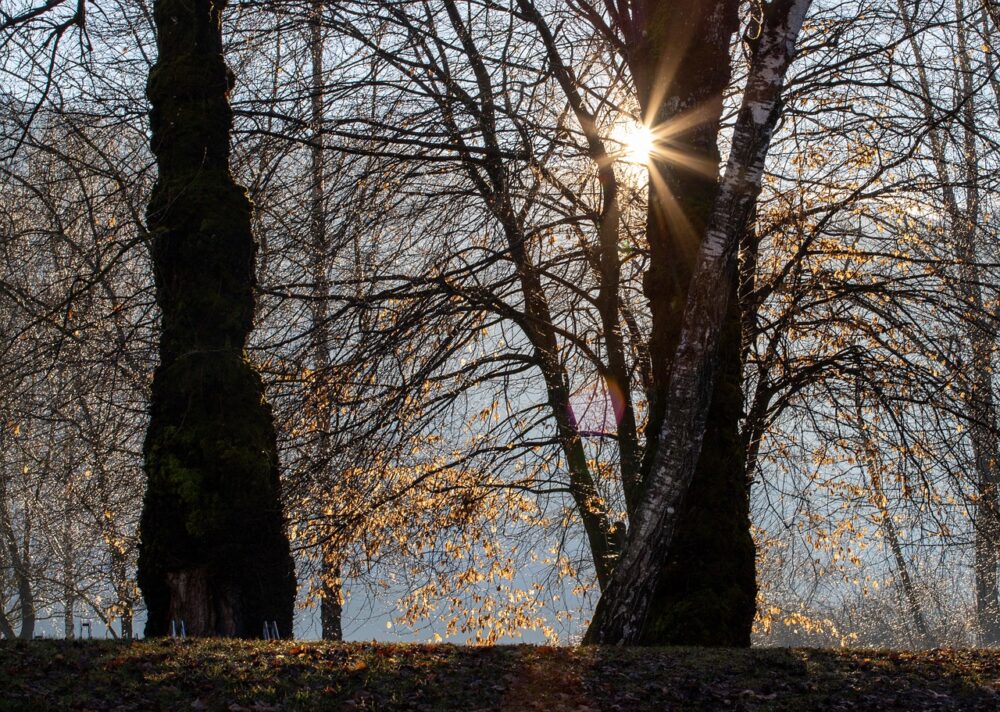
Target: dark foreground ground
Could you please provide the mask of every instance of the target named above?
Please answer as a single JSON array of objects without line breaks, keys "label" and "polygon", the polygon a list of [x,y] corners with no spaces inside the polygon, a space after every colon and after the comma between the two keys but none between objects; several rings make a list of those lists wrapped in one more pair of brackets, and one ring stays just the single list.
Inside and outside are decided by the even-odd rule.
[{"label": "dark foreground ground", "polygon": [[663,649],[581,649],[530,647],[467,648],[444,645],[415,645],[234,642],[213,640],[197,642],[145,641],[128,645],[107,641],[66,642],[50,641],[0,643],[0,710],[351,710],[623,710],[805,710],[809,712],[839,710],[1000,710],[1000,653],[942,650],[919,653],[861,650],[758,649],[747,651],[723,651],[687,648]]}]

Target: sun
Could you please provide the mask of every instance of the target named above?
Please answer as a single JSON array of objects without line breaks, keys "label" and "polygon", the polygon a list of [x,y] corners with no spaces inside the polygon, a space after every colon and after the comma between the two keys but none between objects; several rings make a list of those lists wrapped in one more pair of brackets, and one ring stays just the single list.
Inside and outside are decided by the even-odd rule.
[{"label": "sun", "polygon": [[654,149],[655,139],[653,132],[650,128],[637,122],[629,122],[618,124],[612,132],[612,139],[621,145],[620,158],[626,162],[644,165],[648,163]]}]

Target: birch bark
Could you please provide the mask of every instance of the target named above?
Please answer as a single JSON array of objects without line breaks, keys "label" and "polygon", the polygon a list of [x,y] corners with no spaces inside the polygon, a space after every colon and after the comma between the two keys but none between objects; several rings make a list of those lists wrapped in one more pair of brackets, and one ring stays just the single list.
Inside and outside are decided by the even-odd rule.
[{"label": "birch bark", "polygon": [[731,296],[728,286],[732,281],[738,241],[760,190],[766,156],[780,110],[780,100],[785,74],[793,59],[796,42],[811,0],[777,0],[768,5],[754,53],[729,158],[701,246],[684,313],[683,325],[670,379],[666,409],[644,498],[610,583],[599,602],[584,643],[633,644],[640,640],[661,570],[676,527],[679,509],[697,468],[712,391],[721,332]]}]

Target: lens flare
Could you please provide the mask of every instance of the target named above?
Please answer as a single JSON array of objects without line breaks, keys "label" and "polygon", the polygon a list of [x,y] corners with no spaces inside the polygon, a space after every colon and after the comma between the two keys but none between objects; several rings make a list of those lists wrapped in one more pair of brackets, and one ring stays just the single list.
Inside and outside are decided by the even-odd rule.
[{"label": "lens flare", "polygon": [[613,138],[622,146],[621,156],[625,161],[643,165],[647,163],[654,148],[654,134],[649,127],[636,123],[620,124],[614,132]]}]

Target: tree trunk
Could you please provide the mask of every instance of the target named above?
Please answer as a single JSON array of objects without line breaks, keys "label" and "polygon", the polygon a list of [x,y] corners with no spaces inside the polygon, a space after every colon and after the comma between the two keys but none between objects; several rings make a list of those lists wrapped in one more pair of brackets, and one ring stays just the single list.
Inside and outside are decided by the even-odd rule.
[{"label": "tree trunk", "polygon": [[343,604],[340,566],[331,566],[324,560],[322,568],[322,596],[320,604],[321,636],[323,640],[339,641],[343,640],[342,619]]},{"label": "tree trunk", "polygon": [[[545,382],[548,404],[555,420],[557,438],[566,460],[569,473],[569,489],[586,532],[598,580],[602,588],[609,579],[619,543],[619,528],[610,522],[607,505],[601,497],[588,464],[585,448],[571,406],[569,377],[560,356],[559,342],[540,271],[532,258],[523,225],[512,203],[510,188],[498,137],[494,93],[490,74],[471,37],[455,1],[449,0],[444,4],[452,26],[470,61],[479,91],[482,119],[479,128],[488,152],[483,159],[470,160],[467,155],[464,165],[470,177],[503,229],[510,257],[515,266],[523,300],[523,312],[515,319],[532,346],[533,356]],[[462,132],[451,117],[445,115],[445,124],[456,143],[462,144]]]},{"label": "tree trunk", "polygon": [[749,490],[745,467],[745,449],[739,426],[742,409],[742,383],[743,363],[740,357],[741,325],[738,301],[735,297],[735,281],[730,279],[730,303],[721,332],[714,389],[709,407],[702,450],[691,486],[681,505],[675,537],[667,554],[641,642],[650,645],[749,646],[751,630],[756,611],[755,545],[750,530]]},{"label": "tree trunk", "polygon": [[[663,571],[684,514],[682,506],[697,472],[719,369],[720,346],[725,343],[736,277],[736,250],[759,192],[767,153],[780,110],[780,92],[810,0],[776,0],[767,6],[733,137],[733,144],[725,173],[708,220],[686,302],[676,355],[673,361],[656,452],[647,479],[644,498],[609,586],[599,602],[584,642],[622,644],[645,642]],[[735,339],[739,349],[738,324]]]},{"label": "tree trunk", "polygon": [[901,597],[908,608],[915,634],[910,637],[918,648],[930,648],[937,644],[931,633],[904,554],[900,537],[888,505],[888,499],[885,495],[882,481],[885,468],[880,466],[877,434],[870,434],[865,417],[859,382],[855,397],[858,428],[862,437],[861,450],[861,461],[868,473],[873,502],[879,510],[880,526],[884,534],[895,562],[902,591]]},{"label": "tree trunk", "polygon": [[[593,113],[588,108],[571,69],[563,61],[552,32],[531,0],[518,0],[518,6],[535,26],[545,46],[554,76],[564,93],[586,139],[589,156],[597,168],[602,197],[598,220],[599,250],[594,265],[599,284],[596,302],[600,316],[607,357],[606,371],[603,376],[615,410],[619,455],[619,465],[626,508],[630,516],[636,511],[641,494],[639,467],[640,451],[632,393],[631,380],[625,354],[625,345],[621,322],[621,262],[619,253],[620,223],[619,186],[613,159],[609,154]],[[601,568],[598,564],[599,580]]]},{"label": "tree trunk", "polygon": [[64,527],[61,538],[63,573],[63,598],[64,610],[63,614],[64,624],[64,636],[67,640],[75,638],[76,583],[74,573],[74,549],[72,535],[70,530],[71,514],[68,507],[64,511]]},{"label": "tree trunk", "polygon": [[[312,248],[312,277],[313,281],[312,320],[313,381],[310,395],[317,428],[316,466],[328,474],[332,465],[330,442],[331,419],[327,383],[329,376],[329,332],[328,319],[329,281],[327,274],[330,245],[327,229],[325,203],[325,164],[323,126],[324,107],[323,103],[324,41],[321,21],[322,3],[314,1],[310,21],[311,90],[311,156],[310,225]],[[342,641],[342,597],[339,567],[330,563],[332,552],[328,551],[329,543],[325,541],[321,555],[320,589],[322,593],[320,605],[321,635],[324,640]]]},{"label": "tree trunk", "polygon": [[140,527],[141,539],[138,580],[148,607],[147,636],[166,635],[172,620],[184,621],[188,635],[258,637],[265,621],[274,621],[283,635],[291,635],[295,587],[294,569],[282,515],[274,425],[261,380],[243,353],[254,315],[254,244],[251,231],[251,205],[244,189],[234,182],[228,164],[232,114],[228,98],[234,79],[224,62],[220,20],[227,0],[157,0],[154,9],[159,55],[146,87],[151,104],[151,144],[160,171],[147,211],[162,328],[158,365],[152,385],[151,416],[144,449],[147,485]]},{"label": "tree trunk", "polygon": [[976,118],[966,33],[964,3],[956,0],[956,16],[958,20],[958,62],[962,78],[963,167],[965,174],[965,204],[960,204],[945,151],[946,141],[934,112],[931,88],[921,47],[916,38],[909,8],[903,0],[898,0],[898,8],[913,51],[922,95],[924,119],[929,127],[928,136],[932,158],[941,188],[942,200],[949,219],[951,245],[959,270],[956,291],[970,316],[956,332],[970,358],[970,368],[957,370],[954,375],[968,408],[965,418],[969,425],[977,499],[974,526],[974,568],[977,620],[980,646],[1000,646],[1000,500],[1000,444],[997,432],[998,421],[993,392],[992,358],[996,340],[995,325],[985,309],[981,286],[983,280],[977,258],[975,237],[979,220],[978,157]]},{"label": "tree trunk", "polygon": [[132,641],[132,619],[134,602],[131,583],[129,579],[129,566],[124,545],[113,528],[109,526],[109,530],[106,534],[111,564],[111,578],[112,588],[115,592],[117,599],[115,608],[120,617],[121,629],[121,640]]},{"label": "tree trunk", "polygon": [[4,611],[0,608],[0,634],[4,639],[11,640],[17,637],[12,625],[11,624]]},{"label": "tree trunk", "polygon": [[998,592],[1000,588],[998,584],[997,543],[1000,539],[1000,530],[997,513],[998,506],[995,487],[984,487],[980,485],[984,491],[980,493],[974,524],[975,541],[974,546],[974,570],[976,597],[976,614],[979,645],[983,647],[997,647],[1000,643],[1000,605],[998,605]]},{"label": "tree trunk", "polygon": [[[972,368],[965,386],[971,424],[970,429],[980,498],[975,521],[975,565],[980,644],[992,647],[1000,646],[1000,525],[1000,447],[997,434],[998,422],[994,394],[993,359],[996,337],[996,323],[986,308],[981,287],[984,281],[977,257],[976,236],[980,221],[979,166],[978,134],[966,24],[966,13],[963,0],[955,0],[958,45],[957,50],[962,87],[962,114],[965,204],[961,214],[956,210],[952,228],[956,242],[955,250],[960,269],[960,294],[972,320],[964,324]],[[987,9],[995,14],[996,7],[988,5]]]},{"label": "tree trunk", "polygon": [[[731,80],[730,41],[738,26],[737,3],[730,0],[689,1],[668,5],[649,2],[632,21],[644,24],[631,43],[634,50],[629,59],[645,121],[661,141],[651,160],[647,234],[651,262],[643,284],[652,315],[651,353],[652,383],[646,447],[640,477],[645,483],[657,451],[657,440],[666,407],[667,392],[692,273],[718,188],[718,146],[723,94]],[[739,333],[741,317],[737,303],[727,311],[714,394],[708,416],[702,457],[681,511],[676,538],[666,558],[663,577],[657,589],[643,642],[650,644],[747,645],[756,605],[755,548],[750,532],[749,497],[739,425],[742,412],[742,368]],[[731,276],[729,290],[736,291],[736,274]]]},{"label": "tree trunk", "polygon": [[[906,559],[903,554],[900,538],[891,514],[883,504],[880,508],[881,524],[895,561],[903,593],[916,634],[914,637],[917,647],[926,648],[935,646],[934,639],[926,622],[922,607],[909,571]],[[881,490],[876,487],[876,496],[883,497]]]},{"label": "tree trunk", "polygon": [[[7,506],[7,481],[0,476],[0,545],[5,549],[17,588],[20,617],[20,629],[18,637],[29,641],[33,637],[36,620],[35,600],[30,573],[30,535],[29,514],[25,513],[25,530],[23,538],[23,552],[18,550],[17,537],[13,528],[10,511]],[[6,638],[14,638],[13,627],[0,609],[0,630]]]}]

